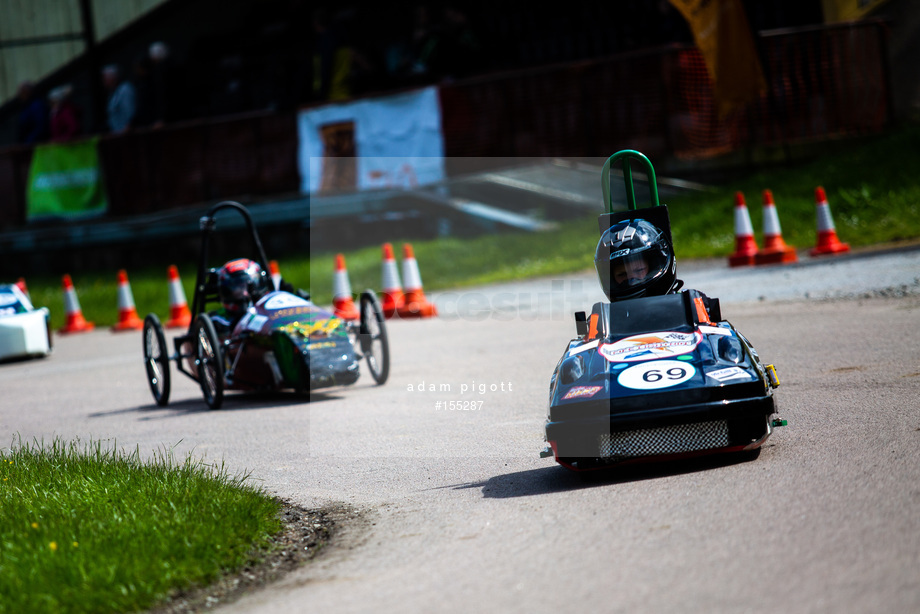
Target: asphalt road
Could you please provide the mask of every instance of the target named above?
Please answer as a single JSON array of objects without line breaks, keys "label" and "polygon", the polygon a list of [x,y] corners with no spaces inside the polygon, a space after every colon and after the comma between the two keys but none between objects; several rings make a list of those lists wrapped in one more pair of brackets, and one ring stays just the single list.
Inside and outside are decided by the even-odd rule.
[{"label": "asphalt road", "polygon": [[[722,262],[687,264],[686,284],[722,298],[723,312],[777,368],[782,385],[776,392],[779,414],[790,422],[771,437],[759,459],[748,463],[717,459],[615,471],[586,481],[539,456],[550,373],[574,330],[571,310],[588,308],[600,294],[590,274],[433,295],[443,314],[435,320],[389,322],[393,371],[385,387],[374,387],[366,375],[356,386],[319,395],[306,405],[293,396],[229,396],[222,411],[208,412],[195,383],[174,373],[171,405],[155,408],[144,380],[140,334],[102,331],[57,339],[49,359],[0,365],[0,432],[25,439],[100,439],[147,453],[167,448],[249,472],[270,491],[307,507],[344,504],[356,517],[344,520],[337,545],[275,585],[222,608],[224,612],[698,612],[920,612],[920,251],[909,251],[751,270],[727,269]],[[476,410],[443,410],[448,402],[476,404]]]}]

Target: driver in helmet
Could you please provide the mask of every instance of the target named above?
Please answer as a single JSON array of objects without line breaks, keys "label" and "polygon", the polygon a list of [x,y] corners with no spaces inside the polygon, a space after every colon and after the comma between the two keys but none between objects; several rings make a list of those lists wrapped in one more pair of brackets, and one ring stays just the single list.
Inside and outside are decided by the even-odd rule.
[{"label": "driver in helmet", "polygon": [[[613,225],[602,234],[596,249],[595,265],[603,291],[611,302],[676,293],[682,288],[683,282],[676,278],[676,264],[671,244],[666,235],[658,228],[646,220],[637,218],[622,221]],[[696,290],[686,290],[696,310],[696,316],[700,322],[709,324],[722,319],[717,301]],[[597,334],[596,329],[589,328],[589,339]]]},{"label": "driver in helmet", "polygon": [[240,319],[265,292],[267,285],[265,272],[257,262],[245,258],[228,261],[217,271],[218,285],[218,293],[222,307],[211,314],[217,332],[223,334],[231,331]]},{"label": "driver in helmet", "polygon": [[675,292],[682,286],[682,282],[676,279],[676,263],[671,246],[664,233],[654,225],[643,219],[631,219],[617,223],[603,233],[596,247],[595,265],[603,291],[610,301],[616,301]]}]

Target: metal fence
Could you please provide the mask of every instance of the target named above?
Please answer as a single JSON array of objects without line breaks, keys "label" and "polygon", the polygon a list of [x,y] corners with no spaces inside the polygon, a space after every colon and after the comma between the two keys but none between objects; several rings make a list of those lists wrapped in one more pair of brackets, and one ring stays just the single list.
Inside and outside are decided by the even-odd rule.
[{"label": "metal fence", "polygon": [[881,22],[868,22],[763,33],[760,38],[764,66],[770,89],[744,110],[727,117],[718,117],[704,60],[696,47],[677,46],[587,62],[561,65],[440,87],[447,156],[605,156],[624,148],[638,149],[651,155],[698,159],[751,147],[771,146],[881,131],[890,119],[890,89],[888,81],[886,30]]},{"label": "metal fence", "polygon": [[[760,40],[770,90],[744,110],[726,118],[717,117],[710,83],[697,48],[676,46],[472,79],[440,86],[443,134],[448,161],[458,158],[572,156],[602,157],[624,148],[638,149],[652,156],[697,159],[737,150],[882,131],[889,120],[891,109],[887,59],[887,33],[881,22],[869,22],[763,33]],[[100,157],[109,197],[109,216],[126,216],[176,208],[222,198],[258,197],[298,191],[299,183],[296,113],[264,113],[183,124],[100,139]],[[27,182],[31,151],[28,147],[0,150],[0,230],[25,224]]]}]

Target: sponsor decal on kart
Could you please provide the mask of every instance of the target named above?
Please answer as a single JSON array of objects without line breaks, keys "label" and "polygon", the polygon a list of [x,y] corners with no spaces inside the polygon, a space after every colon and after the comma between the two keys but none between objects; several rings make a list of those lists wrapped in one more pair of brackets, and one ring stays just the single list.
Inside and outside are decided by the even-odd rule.
[{"label": "sponsor decal on kart", "polygon": [[661,389],[678,385],[687,381],[695,375],[696,371],[695,367],[687,362],[674,360],[657,360],[659,361],[645,362],[631,366],[620,373],[617,379],[618,384],[627,388],[641,390],[650,390]]},{"label": "sponsor decal on kart", "polygon": [[332,337],[344,337],[348,335],[341,325],[343,321],[338,318],[333,317],[326,319],[322,319],[309,322],[294,322],[279,328],[280,331],[289,334],[295,334],[312,339],[322,339]]},{"label": "sponsor decal on kart", "polygon": [[17,297],[11,293],[0,293],[0,307],[6,307],[11,305],[15,305],[19,302]]},{"label": "sponsor decal on kart", "polygon": [[701,333],[708,334],[712,334],[728,336],[732,335],[731,329],[717,326],[712,326],[702,325],[698,327]]},{"label": "sponsor decal on kart", "polygon": [[261,305],[264,309],[272,311],[276,310],[300,307],[312,307],[312,303],[302,298],[292,294],[284,292],[276,292],[268,295],[257,304]]},{"label": "sponsor decal on kart", "polygon": [[635,335],[615,342],[611,344],[601,344],[597,351],[606,359],[611,362],[634,362],[669,358],[689,353],[694,350],[702,339],[702,333],[659,332],[659,333]]},{"label": "sponsor decal on kart", "polygon": [[271,319],[275,320],[315,313],[319,310],[313,306],[302,307],[287,308],[283,309],[278,309],[270,313]]},{"label": "sponsor decal on kart", "polygon": [[594,340],[596,341],[589,342],[571,349],[568,354],[568,356],[572,356],[577,354],[597,347],[599,343],[599,340]]},{"label": "sponsor decal on kart", "polygon": [[719,381],[724,381],[741,378],[748,379],[752,378],[751,374],[739,367],[731,367],[709,372],[707,375]]},{"label": "sponsor decal on kart", "polygon": [[600,391],[604,387],[600,386],[577,386],[570,389],[562,398],[565,400],[576,398],[588,398],[592,397]]},{"label": "sponsor decal on kart", "polygon": [[261,330],[264,325],[269,319],[267,316],[255,314],[251,314],[247,317],[249,318],[245,325],[245,329],[251,330],[257,332]]}]

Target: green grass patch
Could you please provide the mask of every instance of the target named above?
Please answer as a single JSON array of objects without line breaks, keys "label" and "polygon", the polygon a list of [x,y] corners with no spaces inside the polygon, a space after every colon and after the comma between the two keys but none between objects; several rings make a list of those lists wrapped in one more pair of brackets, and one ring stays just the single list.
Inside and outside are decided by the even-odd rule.
[{"label": "green grass patch", "polygon": [[213,467],[187,458],[179,464],[168,451],[143,461],[138,451],[123,453],[97,442],[82,445],[57,439],[50,445],[17,445],[0,452],[0,596],[0,613],[45,612],[122,612],[146,609],[174,591],[202,584],[253,561],[254,553],[269,546],[271,536],[281,530],[278,502],[248,483],[246,476],[230,476],[224,466]]},{"label": "green grass patch", "polygon": [[800,249],[814,247],[816,240],[815,187],[824,186],[839,238],[855,248],[920,238],[920,156],[920,124],[906,124],[883,136],[847,141],[826,143],[824,152],[811,160],[782,167],[767,168],[715,187],[711,193],[687,195],[669,203],[678,258],[723,257],[735,250],[732,209],[735,191],[741,191],[745,196],[758,242],[762,245],[762,196],[765,189],[772,190],[785,242]]},{"label": "green grass patch", "polygon": [[[772,190],[786,243],[804,250],[816,245],[816,228],[814,190],[819,185],[825,188],[839,237],[854,248],[920,238],[920,124],[905,124],[881,136],[827,143],[825,152],[806,161],[770,167],[725,181],[705,193],[688,193],[668,201],[678,263],[683,259],[727,257],[734,249],[733,205],[735,191],[744,193],[758,242],[762,244],[762,191]],[[506,232],[465,239],[447,238],[412,242],[426,290],[437,290],[540,276],[556,275],[591,269],[597,236],[596,216],[602,211],[562,223],[558,229],[544,232]],[[139,315],[154,311],[164,319],[169,313],[166,266],[177,263],[189,302],[195,278],[195,264],[164,260],[160,268],[128,271]],[[334,252],[288,256],[279,261],[283,276],[297,286],[309,289],[318,305],[331,304]],[[84,316],[99,326],[111,326],[117,318],[116,271],[73,275]],[[381,289],[381,248],[344,250],[353,291],[358,294],[363,288]],[[35,304],[49,306],[55,330],[64,323],[63,298],[59,277],[27,279]],[[399,261],[403,237],[391,237]],[[600,203],[600,175],[598,171],[598,199]]]}]

